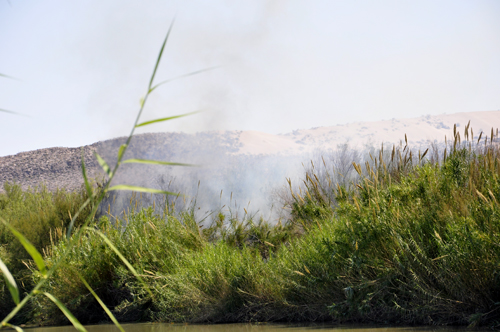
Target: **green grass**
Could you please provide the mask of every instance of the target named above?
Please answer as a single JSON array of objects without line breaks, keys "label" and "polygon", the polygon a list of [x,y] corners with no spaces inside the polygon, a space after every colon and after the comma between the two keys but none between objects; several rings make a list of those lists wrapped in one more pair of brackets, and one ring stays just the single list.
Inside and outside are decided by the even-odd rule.
[{"label": "green grass", "polygon": [[[500,151],[494,143],[481,149],[462,146],[447,153],[446,160],[405,162],[405,157],[370,164],[362,170],[359,184],[348,189],[332,184],[321,187],[315,175],[310,172],[300,193],[294,193],[293,210],[288,223],[272,226],[262,220],[236,220],[230,215],[214,214],[209,226],[199,227],[192,210],[177,214],[157,215],[153,208],[137,210],[126,215],[126,224],[117,226],[105,216],[91,226],[104,232],[140,275],[145,283],[136,278],[111,248],[93,231],[86,231],[69,253],[66,260],[43,289],[61,300],[82,323],[107,322],[107,317],[75,272],[80,273],[120,321],[210,322],[273,321],[315,321],[362,322],[389,324],[463,325],[500,327]],[[65,324],[67,320],[54,304],[44,297],[37,296],[32,303],[31,321],[41,324]],[[45,260],[48,268],[66,252],[68,241],[53,238],[54,244],[45,249]],[[41,274],[32,267],[33,284],[40,280]],[[10,257],[6,246],[0,254]]]},{"label": "green grass", "polygon": [[[78,191],[72,192],[68,192],[63,189],[52,192],[42,185],[36,188],[23,191],[18,184],[4,183],[4,193],[0,193],[0,216],[21,233],[41,252],[51,244],[51,236],[66,230],[72,218],[77,212],[82,204],[89,198],[84,188]],[[21,265],[22,260],[30,259],[29,255],[18,241],[16,241],[14,236],[4,225],[0,225],[0,245],[5,246],[8,251],[16,258],[16,268]],[[75,221],[76,226],[82,225],[85,219],[91,212],[92,206],[88,205],[80,214]]]},{"label": "green grass", "polygon": [[[77,213],[80,207],[88,198],[87,192],[83,189],[73,192],[68,192],[62,189],[51,192],[43,185],[23,191],[18,184],[4,183],[4,193],[0,193],[0,216],[29,240],[38,251],[45,254],[56,241],[62,237],[71,221],[72,217]],[[20,285],[21,292],[27,291],[34,286],[31,276],[31,272],[28,267],[31,263],[31,257],[14,235],[4,224],[0,224],[0,259],[4,262]],[[2,291],[0,295],[0,315],[5,316],[14,307],[14,303],[10,297],[2,277],[0,284]],[[79,227],[90,214],[92,206],[88,205],[75,220],[75,225]],[[21,317],[31,310],[28,305]]]},{"label": "green grass", "polygon": [[[429,159],[405,146],[381,153],[364,165],[352,164],[359,177],[354,177],[348,167],[342,182],[336,172],[319,174],[314,166],[306,172],[303,186],[296,188],[289,182],[290,194],[283,196],[291,210],[289,221],[274,226],[245,214],[241,221],[230,214],[214,213],[210,224],[200,225],[192,210],[156,214],[154,208],[134,208],[143,204],[132,204],[123,221],[107,215],[95,218],[100,203],[111,191],[124,190],[156,194],[173,194],[168,191],[122,185],[109,186],[122,163],[173,165],[164,161],[123,158],[137,127],[181,117],[171,116],[141,123],[140,119],[149,95],[162,83],[154,84],[156,72],[171,30],[172,24],[163,43],[131,133],[117,151],[116,165],[112,168],[96,153],[97,160],[110,180],[97,188],[89,184],[82,161],[84,187],[78,192],[48,192],[43,186],[25,191],[15,184],[6,184],[0,199],[0,266],[5,278],[0,281],[0,312],[4,317],[0,327],[12,327],[10,323],[65,324],[70,322],[80,331],[86,331],[80,322],[87,324],[113,320],[183,322],[300,321],[366,322],[388,324],[451,324],[500,328],[500,150],[497,145],[498,133],[473,145],[467,124],[463,143],[454,127],[454,141],[441,153],[434,151]],[[101,300],[106,304],[108,311],[103,310]]]},{"label": "green grass", "polygon": [[[0,268],[4,278],[4,284],[0,285],[2,290],[1,298],[5,298],[5,287],[9,290],[14,306],[0,322],[0,328],[9,327],[21,331],[21,327],[12,325],[11,322],[22,317],[26,311],[30,312],[29,305],[37,300],[37,296],[44,296],[57,306],[60,311],[73,325],[79,332],[86,332],[86,330],[77,319],[57,297],[50,293],[41,290],[53,281],[53,275],[57,272],[59,267],[64,266],[66,259],[77,245],[82,241],[84,233],[88,230],[88,226],[92,225],[100,203],[107,194],[112,191],[132,190],[140,192],[170,195],[176,194],[161,190],[120,184],[110,186],[119,168],[122,163],[143,163],[161,165],[181,165],[164,161],[155,160],[123,159],[137,127],[170,120],[184,116],[188,114],[165,117],[147,122],[140,122],[148,97],[158,86],[168,81],[155,84],[155,77],[174,22],[172,21],[164,39],[144,96],[140,101],[140,107],[130,133],[125,143],[120,146],[117,152],[116,164],[111,168],[99,154],[95,153],[95,157],[107,176],[108,181],[96,190],[92,186],[87,177],[83,155],[81,166],[85,191],[87,198],[77,209],[76,213],[69,215],[70,220],[67,226],[64,251],[54,263],[47,269],[45,262],[40,252],[33,243],[1,216],[0,221],[16,238],[34,261],[41,277],[32,285],[27,286],[21,281],[22,289],[17,284],[16,279],[12,274],[11,269],[5,265],[4,260],[9,261],[8,252],[6,257],[2,257]],[[139,279],[152,296],[152,293],[132,266],[107,238],[103,233],[97,233],[120,258],[138,280]],[[79,273],[78,276],[108,316],[120,330],[124,331],[120,324],[102,301],[85,280]],[[22,262],[28,269],[33,270],[29,262],[22,261],[20,257],[9,260],[15,263]],[[84,215],[84,220],[78,228],[79,220]],[[40,238],[48,234],[38,234]],[[45,224],[42,228],[48,229]],[[192,75],[188,74],[182,77]]]}]

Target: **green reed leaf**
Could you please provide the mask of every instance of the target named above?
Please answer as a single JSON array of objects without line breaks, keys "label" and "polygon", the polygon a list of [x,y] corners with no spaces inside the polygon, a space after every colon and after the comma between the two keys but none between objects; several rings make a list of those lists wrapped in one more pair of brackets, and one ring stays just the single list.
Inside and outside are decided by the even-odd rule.
[{"label": "green reed leaf", "polygon": [[0,269],[2,272],[8,288],[11,294],[13,300],[16,305],[19,304],[20,300],[19,295],[19,291],[16,283],[15,280],[10,272],[7,267],[1,259],[0,260]]},{"label": "green reed leaf", "polygon": [[120,184],[122,185],[118,185],[108,188],[108,191],[127,190],[139,192],[153,193],[158,194],[172,195],[179,196],[179,193],[175,193],[167,191],[151,188],[128,185]]},{"label": "green reed leaf", "polygon": [[45,263],[42,256],[39,252],[24,235],[19,232],[15,229],[8,223],[2,219],[1,220],[21,243],[25,249],[30,255],[33,259],[39,270],[44,277],[46,277],[46,270]]},{"label": "green reed leaf", "polygon": [[3,77],[16,80],[16,78],[10,76],[0,73],[0,77]]},{"label": "green reed leaf", "polygon": [[151,89],[155,76],[161,60],[162,55],[168,40],[174,24],[175,20],[175,18],[174,18],[171,23],[165,38],[164,40],[158,56],[155,65],[153,72],[151,76],[148,88],[148,94]]},{"label": "green reed leaf", "polygon": [[93,191],[91,186],[88,180],[87,174],[86,173],[86,169],[84,159],[84,150],[82,146],[81,153],[81,162],[82,172],[86,189],[88,194],[89,198],[93,197]]},{"label": "green reed leaf", "polygon": [[55,297],[52,294],[45,292],[42,293],[47,297],[58,306],[58,307],[78,331],[83,332],[87,332],[87,331],[84,327],[77,319],[66,307],[66,306]]},{"label": "green reed leaf", "polygon": [[161,118],[144,122],[141,123],[136,125],[136,128],[144,126],[155,123],[162,122],[174,119],[183,117],[194,114],[199,113],[199,111],[194,111],[196,112],[192,112],[184,114],[169,117]]},{"label": "green reed leaf", "polygon": [[0,109],[0,112],[3,112],[12,114],[26,117],[30,117],[31,116],[21,113],[12,111],[3,109]]},{"label": "green reed leaf", "polygon": [[102,168],[106,173],[109,177],[112,177],[112,171],[111,169],[104,159],[96,152],[95,151],[95,155],[98,162]]},{"label": "green reed leaf", "polygon": [[80,279],[101,306],[107,314],[108,316],[113,322],[120,330],[121,332],[125,332],[125,331],[118,321],[109,309],[105,304],[94,291],[84,278],[79,272],[75,270]]},{"label": "green reed leaf", "polygon": [[122,160],[121,159],[123,155],[126,150],[127,146],[127,144],[122,144],[119,149],[118,154],[118,160]]},{"label": "green reed leaf", "polygon": [[23,114],[7,110],[3,109],[0,109],[0,112],[11,113],[9,114],[23,115]]},{"label": "green reed leaf", "polygon": [[213,66],[215,67],[211,67],[199,70],[185,74],[166,80],[159,83],[152,87],[149,91],[149,93],[153,92],[156,88],[160,86],[173,81],[179,79],[195,75],[208,71],[216,69],[222,67],[220,66]]},{"label": "green reed leaf", "polygon": [[4,323],[3,326],[9,327],[16,330],[18,332],[22,332],[24,331],[21,327],[7,323]]},{"label": "green reed leaf", "polygon": [[122,261],[133,274],[143,285],[151,296],[153,297],[153,295],[147,284],[146,284],[142,278],[137,272],[135,269],[129,262],[114,245],[106,236],[105,234],[93,228],[87,227],[87,229],[94,232],[98,234],[115,253]]},{"label": "green reed leaf", "polygon": [[159,122],[167,121],[175,119],[194,114],[199,113],[199,111],[195,111],[197,112],[193,112],[184,114],[176,115],[149,121],[142,122],[135,126],[137,128]]},{"label": "green reed leaf", "polygon": [[[88,179],[86,172],[85,164],[84,159],[84,150],[82,146],[81,153],[81,162],[82,172],[87,193],[90,200],[94,199],[93,198],[93,191]],[[68,227],[67,234],[67,236],[68,240],[71,235],[72,229],[74,225],[77,215],[74,215],[72,218]]]},{"label": "green reed leaf", "polygon": [[196,165],[180,163],[172,162],[158,161],[154,160],[140,159],[128,159],[126,160],[125,160],[121,163],[133,163],[152,164],[160,165],[175,166],[194,166]]},{"label": "green reed leaf", "polygon": [[72,228],[74,224],[74,222],[83,210],[91,203],[92,199],[89,197],[79,208],[79,209],[72,217],[72,219],[69,226],[68,225],[68,230],[66,234],[67,239],[69,240],[71,235]]}]

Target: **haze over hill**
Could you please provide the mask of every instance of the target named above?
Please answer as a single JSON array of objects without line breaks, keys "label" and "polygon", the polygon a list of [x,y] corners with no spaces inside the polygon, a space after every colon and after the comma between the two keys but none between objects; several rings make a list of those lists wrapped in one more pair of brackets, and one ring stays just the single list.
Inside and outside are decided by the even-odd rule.
[{"label": "haze over hill", "polygon": [[237,153],[258,154],[295,154],[299,152],[310,152],[316,149],[324,150],[330,149],[338,144],[348,142],[350,146],[359,148],[366,144],[378,147],[382,142],[397,143],[407,135],[408,143],[413,146],[424,146],[431,142],[444,140],[445,136],[451,137],[454,123],[459,128],[463,128],[470,120],[476,136],[483,130],[488,134],[492,126],[498,126],[500,119],[500,110],[496,111],[471,112],[439,115],[435,116],[428,115],[416,118],[383,120],[375,122],[358,122],[332,126],[318,127],[305,130],[298,130],[282,135],[274,135],[251,131],[239,132],[238,139],[241,145]]},{"label": "haze over hill", "polygon": [[[362,153],[347,153],[345,143],[351,149],[378,149],[382,143],[398,144],[407,136],[410,147],[424,149],[432,143],[444,142],[445,136],[452,137],[454,124],[461,132],[470,120],[476,139],[482,130],[488,137],[492,127],[497,128],[500,121],[500,111],[460,113],[405,119],[395,119],[372,122],[359,122],[342,125],[320,127],[294,131],[290,133],[275,135],[254,131],[216,131],[193,134],[177,133],[149,133],[135,136],[125,158],[140,158],[190,163],[198,166],[192,167],[170,167],[123,164],[114,182],[153,187],[186,194],[186,199],[179,201],[179,205],[188,205],[193,198],[200,210],[207,211],[231,205],[236,212],[243,207],[253,211],[267,211],[271,209],[269,197],[285,184],[285,178],[292,178],[296,184],[309,160],[323,156],[337,168],[348,168],[353,158],[360,162],[363,158]],[[7,181],[20,183],[23,188],[33,187],[43,182],[52,190],[58,187],[73,190],[81,187],[81,148],[50,148],[21,153],[10,156],[0,157],[0,185]],[[102,171],[92,155],[96,151],[111,165],[116,161],[116,152],[126,138],[116,138],[83,147],[86,166],[91,177],[102,177]],[[119,213],[120,206],[115,212]]]}]

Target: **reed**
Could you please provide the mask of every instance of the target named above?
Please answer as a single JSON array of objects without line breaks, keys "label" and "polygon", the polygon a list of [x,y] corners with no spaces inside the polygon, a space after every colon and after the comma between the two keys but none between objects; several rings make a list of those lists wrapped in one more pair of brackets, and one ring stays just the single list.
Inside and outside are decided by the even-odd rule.
[{"label": "reed", "polygon": [[[133,158],[125,160],[123,158],[132,139],[136,128],[178,118],[189,114],[171,116],[144,122],[139,122],[149,95],[160,86],[172,80],[168,80],[155,84],[155,77],[164,50],[173,26],[173,20],[159,52],[145,95],[141,98],[139,111],[125,144],[121,145],[117,152],[116,166],[111,167],[99,154],[95,153],[96,158],[109,180],[97,192],[87,177],[82,151],[82,162],[81,166],[85,189],[88,197],[71,217],[67,226],[64,252],[47,268],[46,263],[36,246],[32,244],[30,240],[7,221],[0,217],[1,222],[19,242],[33,260],[32,270],[37,269],[41,277],[37,279],[36,284],[21,298],[19,288],[15,279],[9,269],[1,259],[0,268],[4,277],[5,284],[1,285],[9,290],[11,298],[15,305],[11,311],[4,317],[0,324],[0,328],[9,327],[22,331],[21,327],[10,324],[11,320],[24,309],[30,303],[41,297],[49,299],[72,324],[78,330],[82,332],[87,331],[62,301],[49,292],[42,291],[48,282],[49,285],[59,268],[64,265],[67,258],[82,242],[82,238],[87,231],[93,229],[88,227],[92,224],[100,203],[108,192],[123,190],[132,190],[140,192],[170,195],[177,194],[157,189],[117,184],[110,186],[119,168],[122,163],[132,163],[177,166],[187,166],[183,164],[164,161],[139,159]],[[143,279],[103,232],[95,231],[117,255],[138,280],[144,284],[148,293],[152,294]],[[109,309],[91,288],[91,293],[104,311],[120,330],[124,331]],[[80,227],[75,229],[82,215],[87,209],[91,209]],[[85,285],[89,286],[82,274],[77,275]],[[199,71],[181,76],[183,77],[195,74],[203,71]],[[24,283],[20,283],[25,287]]]},{"label": "reed", "polygon": [[[143,283],[124,266],[121,259],[95,231],[87,231],[83,242],[72,250],[64,266],[59,268],[55,280],[44,289],[60,299],[81,322],[93,323],[105,320],[106,316],[74,271],[80,271],[97,295],[106,302],[113,315],[121,321],[210,322],[273,321],[310,321],[365,322],[388,324],[462,325],[500,327],[499,248],[500,151],[496,135],[486,143],[452,142],[440,151],[438,160],[428,153],[411,152],[403,146],[400,158],[398,150],[380,151],[377,158],[362,166],[357,163],[353,168],[360,177],[348,188],[333,181],[320,183],[318,175],[308,170],[301,188],[290,194],[295,201],[289,222],[272,226],[247,214],[239,220],[229,213],[215,212],[210,224],[205,218],[202,228],[191,210],[158,214],[153,208],[137,210],[126,216],[126,224],[114,224],[105,216],[94,226],[111,240],[118,250],[142,277]],[[34,307],[35,321],[42,324],[62,323],[65,317],[49,299],[38,296]],[[66,252],[67,241],[58,241],[45,253],[48,268]],[[42,276],[33,269],[33,277],[36,283]],[[328,189],[334,192],[335,202],[329,201]]]},{"label": "reed", "polygon": [[[118,148],[115,166],[111,167],[101,156],[95,155],[109,179],[104,185],[95,187],[88,179],[82,161],[83,188],[74,194],[61,191],[50,193],[42,187],[26,191],[8,183],[0,199],[0,266],[4,279],[0,284],[0,310],[4,317],[0,327],[22,328],[11,324],[29,322],[42,325],[71,323],[80,331],[86,331],[82,324],[110,321],[123,331],[119,322],[136,321],[192,322],[305,321],[364,322],[388,324],[467,325],[500,328],[500,154],[498,130],[476,137],[468,123],[462,136],[455,125],[452,138],[443,147],[433,146],[423,151],[412,149],[406,140],[388,150],[370,151],[364,160],[355,154],[341,154],[356,157],[348,163],[336,164],[324,158],[306,170],[302,183],[294,184],[288,179],[289,194],[284,199],[291,211],[287,221],[272,225],[245,212],[243,216],[214,210],[211,222],[196,220],[193,208],[176,213],[167,199],[160,214],[155,207],[143,208],[141,194],[175,194],[165,190],[110,184],[122,163],[187,166],[163,161],[123,158],[136,128],[180,117],[172,116],[140,123],[140,118],[149,95],[167,81],[154,85],[155,74],[171,30],[171,26],[163,43],[135,122],[125,144]],[[119,190],[129,190],[139,194],[129,201],[130,209],[121,219],[98,208],[106,195]]]}]

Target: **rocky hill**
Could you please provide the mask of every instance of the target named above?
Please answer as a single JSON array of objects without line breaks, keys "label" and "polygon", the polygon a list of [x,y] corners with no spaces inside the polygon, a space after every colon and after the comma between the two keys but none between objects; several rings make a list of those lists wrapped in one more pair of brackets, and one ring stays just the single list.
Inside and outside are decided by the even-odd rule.
[{"label": "rocky hill", "polygon": [[[283,181],[294,164],[299,164],[315,152],[332,150],[339,144],[348,142],[351,147],[359,147],[369,143],[378,147],[381,142],[397,143],[407,135],[410,144],[419,147],[434,141],[443,141],[445,136],[451,137],[454,124],[460,131],[470,121],[476,138],[482,130],[488,136],[492,127],[497,128],[500,123],[500,111],[489,111],[438,115],[409,119],[396,119],[374,122],[364,122],[294,131],[286,134],[275,135],[253,131],[231,131],[203,132],[195,134],[175,133],[149,133],[135,136],[125,158],[151,159],[190,163],[204,166],[196,169],[197,174],[193,177],[193,172],[179,172],[176,168],[126,164],[122,166],[117,182],[139,185],[156,185],[159,178],[167,174],[169,178],[182,176],[185,183],[187,177],[195,183],[202,177],[205,183],[210,183],[211,193],[225,188],[232,191],[246,185],[263,186],[258,181]],[[123,137],[100,142],[80,148],[57,147],[25,152],[10,156],[0,157],[0,191],[6,181],[21,183],[23,188],[33,187],[43,183],[51,190],[57,188],[76,189],[82,185],[81,163],[82,149],[89,177],[103,177],[103,173],[94,156],[96,151],[111,165],[115,164],[118,147],[126,141]],[[218,182],[231,183],[230,187]]]},{"label": "rocky hill", "polygon": [[[43,183],[51,190],[58,188],[66,188],[71,190],[80,187],[83,182],[81,167],[82,148],[71,148],[57,147],[24,152],[10,156],[0,157],[0,183],[3,187],[3,182],[15,182],[21,184],[23,188],[35,187]],[[96,161],[93,154],[96,149],[96,144],[83,147],[83,153],[86,166],[91,177],[99,176],[99,166]]]}]

